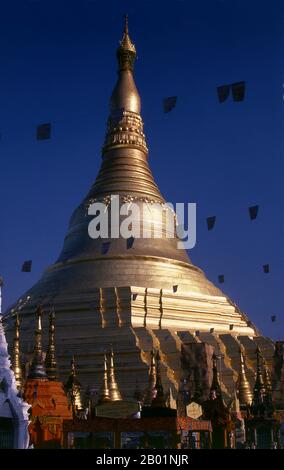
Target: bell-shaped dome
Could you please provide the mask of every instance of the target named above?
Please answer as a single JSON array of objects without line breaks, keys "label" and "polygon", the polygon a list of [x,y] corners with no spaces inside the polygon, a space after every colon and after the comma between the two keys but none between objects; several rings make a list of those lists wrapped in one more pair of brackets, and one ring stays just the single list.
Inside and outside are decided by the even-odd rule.
[{"label": "bell-shaped dome", "polygon": [[[186,251],[178,248],[176,234],[171,239],[166,236],[166,218],[158,219],[159,207],[166,211],[165,201],[156,184],[148,163],[148,152],[140,110],[140,99],[133,77],[133,67],[136,54],[135,47],[130,40],[126,23],[124,35],[117,52],[119,67],[119,77],[111,98],[110,114],[102,154],[102,163],[97,177],[88,194],[72,215],[62,251],[57,261],[45,271],[42,277],[26,294],[32,298],[21,311],[22,347],[27,350],[32,340],[34,311],[38,304],[53,303],[57,317],[57,350],[59,369],[66,377],[71,354],[76,355],[80,380],[83,385],[102,380],[101,367],[105,350],[113,343],[118,364],[116,368],[119,384],[123,394],[133,395],[137,376],[147,384],[148,370],[145,362],[148,349],[154,347],[149,329],[170,330],[176,339],[176,345],[180,343],[176,336],[178,331],[208,331],[213,328],[217,332],[255,335],[255,328],[226,295],[207,279],[202,270],[192,264]],[[139,208],[146,207],[143,217],[148,236],[136,238],[130,242],[121,236],[95,239],[90,237],[88,229],[91,219],[88,209],[93,202],[100,201],[108,205],[114,195],[120,197],[118,211],[122,204],[135,202]],[[157,238],[149,235],[158,224],[161,236]],[[8,312],[6,319],[14,313]],[[43,325],[48,321],[44,316]],[[44,326],[43,333],[48,330]]]}]

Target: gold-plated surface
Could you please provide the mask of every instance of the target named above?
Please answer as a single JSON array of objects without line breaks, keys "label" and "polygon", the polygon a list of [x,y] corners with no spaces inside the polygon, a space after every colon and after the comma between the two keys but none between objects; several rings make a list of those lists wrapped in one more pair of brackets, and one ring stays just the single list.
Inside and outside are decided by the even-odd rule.
[{"label": "gold-plated surface", "polygon": [[118,67],[119,67],[118,74],[118,80],[113,92],[110,103],[111,116],[117,111],[124,110],[138,114],[139,116],[141,108],[141,102],[133,77],[133,72],[136,55],[136,49],[130,38],[128,30],[128,21],[127,17],[122,40],[120,41],[120,45],[117,51]]},{"label": "gold-plated surface", "polygon": [[243,353],[241,347],[240,350],[240,368],[238,380],[238,398],[241,406],[242,405],[250,405],[252,402],[252,394],[249,382],[246,375],[245,369],[245,365]]},{"label": "gold-plated surface", "polygon": [[118,385],[116,381],[115,375],[114,360],[114,355],[113,350],[111,347],[110,358],[109,377],[109,391],[110,401],[115,401],[122,400],[122,397],[119,390]]},{"label": "gold-plated surface", "polygon": [[16,382],[17,389],[20,390],[22,389],[23,381],[21,364],[20,347],[20,323],[19,314],[17,314],[15,320],[15,333],[13,345],[12,362],[12,370],[13,370]]},{"label": "gold-plated surface", "polygon": [[[254,325],[249,325],[248,320],[224,294],[206,278],[202,270],[192,264],[185,249],[177,249],[177,238],[166,238],[166,221],[164,217],[160,229],[163,235],[159,238],[137,238],[131,250],[127,248],[126,240],[122,238],[110,239],[111,243],[108,253],[102,256],[102,246],[104,239],[91,239],[88,234],[88,226],[91,218],[87,213],[89,205],[94,201],[108,202],[112,194],[120,194],[122,204],[127,201],[133,201],[141,207],[146,204],[148,210],[143,215],[143,224],[149,232],[157,225],[158,211],[156,204],[164,206],[165,202],[155,182],[147,161],[147,150],[139,108],[132,109],[128,99],[132,94],[133,72],[128,70],[119,70],[119,75],[131,76],[131,83],[127,80],[122,83],[119,78],[111,99],[111,109],[101,168],[95,182],[87,196],[72,215],[62,251],[56,263],[46,270],[42,278],[28,293],[32,299],[30,306],[41,297],[50,298],[57,292],[55,308],[59,316],[62,310],[62,304],[73,311],[78,310],[78,322],[81,315],[81,310],[94,301],[91,296],[97,297],[96,290],[134,286],[142,287],[150,293],[152,288],[159,290],[164,304],[161,327],[208,329],[213,326],[216,330],[227,331],[232,323],[236,333],[255,334]],[[135,53],[128,44],[128,39],[122,41],[118,54]],[[170,291],[178,283],[178,292],[172,297],[165,292]],[[151,324],[151,315],[148,315],[148,326],[156,326]],[[137,325],[135,315],[132,315],[133,326]],[[120,115],[116,123],[115,111]],[[129,35],[127,27],[123,36]],[[100,301],[103,306],[105,295]],[[28,306],[24,312],[30,311]],[[153,298],[157,294],[149,295]]]},{"label": "gold-plated surface", "polygon": [[58,378],[57,362],[56,358],[55,337],[55,314],[54,309],[52,309],[49,314],[49,340],[45,363],[46,371],[49,380],[57,380]]},{"label": "gold-plated surface", "polygon": [[136,57],[136,50],[135,46],[132,42],[129,36],[128,23],[128,15],[125,15],[125,24],[123,36],[122,40],[120,42],[120,46],[118,50],[119,53],[121,51],[119,50],[128,51],[134,53]]},{"label": "gold-plated surface", "polygon": [[[159,238],[137,238],[130,250],[124,238],[110,239],[110,248],[107,254],[102,254],[103,239],[91,239],[88,234],[88,228],[91,218],[88,214],[88,206],[95,201],[110,202],[111,195],[120,194],[121,204],[133,201],[141,207],[146,204],[147,211],[142,220],[149,233],[157,224],[158,205],[164,209],[165,200],[155,182],[148,163],[148,150],[140,113],[141,103],[132,72],[137,51],[129,36],[128,27],[126,23],[123,38],[117,52],[118,64],[118,78],[110,102],[110,111],[99,173],[88,194],[72,215],[62,250],[56,262],[45,271],[42,277],[27,293],[31,298],[21,311],[21,342],[23,355],[28,352],[33,341],[32,321],[35,307],[43,300],[48,305],[53,298],[57,317],[56,328],[56,348],[61,378],[68,378],[70,352],[74,353],[82,365],[79,376],[83,387],[89,384],[101,387],[101,356],[110,343],[115,344],[116,358],[116,378],[124,398],[132,398],[137,378],[140,387],[144,392],[148,381],[148,360],[151,349],[155,348],[161,352],[165,369],[163,377],[168,386],[176,390],[179,383],[181,337],[183,333],[193,341],[198,341],[197,331],[208,333],[213,328],[216,335],[231,336],[237,341],[242,341],[242,337],[255,338],[258,334],[256,328],[231,300],[207,278],[201,269],[193,265],[185,249],[177,249],[177,239],[165,237],[166,223],[164,217],[159,228],[163,236]],[[232,390],[237,369],[222,378],[226,383],[226,390]],[[7,337],[13,339],[12,311],[7,314]],[[47,333],[48,328],[44,327],[43,336],[44,344],[48,344]],[[231,368],[227,359],[227,369]]]},{"label": "gold-plated surface", "polygon": [[104,367],[103,378],[103,382],[99,397],[98,404],[106,403],[107,402],[111,401],[110,393],[109,389],[108,380],[108,376],[107,357],[105,353],[104,356]]},{"label": "gold-plated surface", "polygon": [[75,415],[83,409],[82,399],[81,394],[81,384],[77,378],[76,373],[76,369],[75,358],[73,355],[71,362],[71,371],[68,379],[64,387],[67,395],[72,407],[73,415]]}]

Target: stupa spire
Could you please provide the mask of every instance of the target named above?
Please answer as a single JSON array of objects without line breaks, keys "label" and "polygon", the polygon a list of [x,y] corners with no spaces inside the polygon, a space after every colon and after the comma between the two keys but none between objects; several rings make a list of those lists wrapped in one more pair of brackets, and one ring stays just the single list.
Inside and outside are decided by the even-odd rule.
[{"label": "stupa spire", "polygon": [[[136,56],[136,51],[129,34],[128,19],[125,25],[122,39],[117,51],[119,64],[117,82],[112,93],[106,137],[102,152],[102,161],[99,173],[90,191],[72,214],[62,250],[56,262],[45,271],[41,280],[27,292],[38,304],[41,297],[50,298],[56,290],[61,293],[54,303],[57,315],[73,327],[58,330],[56,340],[62,345],[62,362],[68,361],[68,350],[64,346],[67,342],[86,362],[86,372],[82,377],[86,385],[92,380],[91,373],[94,361],[100,351],[99,343],[90,351],[89,337],[100,337],[103,346],[115,341],[118,353],[122,351],[129,367],[134,364],[140,372],[146,352],[142,340],[137,347],[140,352],[133,361],[131,353],[135,331],[129,330],[125,346],[122,340],[117,342],[118,327],[132,328],[141,327],[146,334],[157,326],[158,317],[160,329],[168,329],[173,338],[179,338],[179,330],[196,331],[206,331],[214,325],[216,334],[229,332],[233,323],[233,334],[255,336],[255,331],[246,318],[217,287],[206,278],[202,270],[192,264],[186,251],[177,246],[176,230],[172,230],[173,237],[168,237],[167,213],[169,209],[155,182],[148,163],[148,151],[144,134],[140,98],[135,84],[133,68]],[[131,245],[122,234],[113,235],[109,229],[107,235],[91,238],[89,228],[93,219],[91,207],[94,202],[101,202],[108,206],[113,196],[119,196],[120,206],[112,212],[119,215],[119,228],[125,217],[120,210],[123,204],[131,210],[132,201],[139,207],[141,218],[135,218],[142,230]],[[29,319],[32,313],[30,304],[20,314],[27,327],[21,332],[22,344],[28,344],[30,337]],[[130,373],[121,385],[124,396],[133,395],[135,381]],[[171,372],[166,359],[169,353],[165,352],[165,366],[167,373],[162,376],[168,390]],[[88,314],[82,316],[82,310],[95,308],[92,323]],[[109,305],[113,305],[115,295],[115,306],[114,317],[108,315]],[[137,298],[132,295],[137,285],[140,289]],[[112,210],[104,212],[110,221]],[[7,321],[12,314],[11,309],[6,317]],[[178,279],[178,290],[173,289]],[[161,236],[155,237],[156,228]],[[109,330],[110,325],[118,325]],[[6,329],[11,330],[9,323]],[[171,314],[174,310],[174,320]]]},{"label": "stupa spire", "polygon": [[49,380],[57,380],[58,376],[57,363],[56,357],[55,340],[55,313],[53,307],[49,314],[49,342],[45,362],[46,370]]},{"label": "stupa spire", "polygon": [[128,14],[125,14],[124,16],[125,22],[124,33],[127,34],[128,34]]},{"label": "stupa spire", "polygon": [[39,305],[36,311],[36,315],[35,338],[35,344],[33,358],[31,366],[29,373],[28,378],[35,379],[47,379],[45,367],[43,360],[42,343],[42,317],[43,311],[41,305]]},{"label": "stupa spire", "polygon": [[252,401],[252,393],[251,391],[249,382],[246,375],[244,357],[242,349],[240,349],[240,367],[238,379],[238,400],[239,398],[240,405],[250,405]]},{"label": "stupa spire", "polygon": [[108,381],[108,374],[107,357],[105,353],[104,356],[104,367],[103,378],[103,382],[98,402],[100,404],[107,402],[111,401],[109,388]]},{"label": "stupa spire", "polygon": [[80,411],[83,409],[81,393],[81,385],[76,375],[76,367],[74,354],[71,361],[71,369],[69,377],[64,387],[67,395],[71,403],[73,414],[75,415]]},{"label": "stupa spire", "polygon": [[22,389],[23,382],[20,354],[20,322],[19,315],[17,312],[15,320],[15,332],[13,344],[12,363],[12,368],[14,372],[17,387],[18,391]]},{"label": "stupa spire", "polygon": [[116,111],[123,110],[135,113],[139,115],[141,110],[141,101],[133,77],[134,64],[136,56],[136,49],[130,38],[128,30],[128,18],[126,15],[125,25],[122,39],[116,53],[118,64],[118,80],[113,92],[110,103],[110,109],[112,114]]},{"label": "stupa spire", "polygon": [[109,377],[109,392],[111,401],[115,401],[122,400],[122,399],[115,376],[114,360],[114,356],[113,349],[111,346],[110,356],[110,360]]},{"label": "stupa spire", "polygon": [[136,56],[136,50],[135,46],[132,42],[129,35],[128,24],[128,15],[124,15],[125,22],[123,36],[122,40],[120,41],[120,45],[117,51],[117,55],[119,67],[119,70],[129,70],[133,71],[134,63]]},{"label": "stupa spire", "polygon": [[126,17],[123,35],[116,53],[118,62],[118,78],[110,99],[110,112],[107,124],[107,130],[102,152],[102,165],[96,180],[87,197],[87,201],[94,200],[100,200],[111,195],[117,194],[139,200],[147,198],[156,202],[165,202],[155,182],[147,161],[148,151],[146,140],[143,129],[144,125],[141,115],[141,100],[135,83],[133,70],[136,56],[136,49],[130,38],[128,28],[128,21]]}]

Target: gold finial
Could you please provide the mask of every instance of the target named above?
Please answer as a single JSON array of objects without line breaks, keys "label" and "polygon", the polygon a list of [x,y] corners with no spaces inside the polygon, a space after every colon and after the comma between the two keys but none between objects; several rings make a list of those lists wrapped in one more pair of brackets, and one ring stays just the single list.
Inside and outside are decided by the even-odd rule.
[{"label": "gold finial", "polygon": [[35,339],[35,346],[34,351],[33,358],[28,378],[37,379],[46,379],[47,377],[43,360],[42,353],[42,316],[43,312],[41,304],[39,305],[36,311],[36,316]]},{"label": "gold finial", "polygon": [[17,389],[20,390],[22,389],[23,381],[21,364],[20,357],[20,339],[19,341],[20,333],[19,335],[20,323],[19,314],[17,313],[15,321],[15,333],[13,345],[12,364],[12,369],[13,369],[16,382]]},{"label": "gold finial", "polygon": [[111,347],[110,356],[110,360],[109,379],[109,389],[110,397],[111,401],[117,401],[122,400],[122,399],[115,376],[114,361],[114,355],[112,345]]},{"label": "gold finial", "polygon": [[19,334],[20,322],[19,315],[17,312],[15,322],[15,338],[19,339]]},{"label": "gold finial", "polygon": [[122,40],[120,41],[120,45],[117,51],[117,57],[119,65],[119,71],[125,70],[129,70],[133,71],[135,58],[136,58],[136,50],[135,46],[132,42],[129,35],[128,24],[128,15],[124,15],[125,20],[125,24],[124,29]]},{"label": "gold finial", "polygon": [[110,394],[108,383],[108,376],[107,357],[105,353],[104,355],[104,365],[103,382],[99,398],[98,403],[99,404],[101,404],[107,402],[111,401]]},{"label": "gold finial", "polygon": [[244,357],[242,348],[240,348],[240,367],[238,379],[238,398],[241,406],[244,405],[250,405],[252,401],[252,394],[248,380],[246,376],[245,367]]},{"label": "gold finial", "polygon": [[124,34],[128,34],[128,14],[125,14],[124,17],[125,21]]},{"label": "gold finial", "polygon": [[[127,155],[131,160],[132,148],[142,151],[145,156],[149,155],[145,137],[143,130],[143,122],[140,115],[141,109],[141,101],[134,79],[133,73],[136,54],[136,49],[130,38],[128,30],[128,18],[126,17],[122,39],[116,53],[118,62],[118,79],[112,93],[110,101],[110,115],[108,120],[107,131],[103,147],[103,155],[108,154],[108,152],[117,149],[125,149]],[[96,186],[96,182],[91,191],[90,196]],[[153,195],[152,188],[151,190],[151,198]],[[109,161],[112,166],[112,162],[113,159]],[[112,152],[109,155],[111,158]]]},{"label": "gold finial", "polygon": [[45,365],[48,378],[53,381],[57,380],[58,376],[57,363],[56,359],[55,338],[55,313],[53,308],[52,308],[49,314],[49,342],[46,357]]},{"label": "gold finial", "polygon": [[75,358],[73,354],[71,362],[71,371],[68,379],[64,387],[67,395],[71,403],[73,414],[74,416],[78,414],[83,408],[81,394],[81,385],[76,376],[76,369]]}]

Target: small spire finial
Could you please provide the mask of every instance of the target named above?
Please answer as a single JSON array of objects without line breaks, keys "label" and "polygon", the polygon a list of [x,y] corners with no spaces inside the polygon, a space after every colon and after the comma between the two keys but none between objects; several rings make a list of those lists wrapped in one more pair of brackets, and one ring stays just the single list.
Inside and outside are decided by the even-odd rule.
[{"label": "small spire finial", "polygon": [[75,416],[83,409],[81,393],[81,385],[79,381],[76,376],[75,356],[73,354],[71,361],[71,371],[68,379],[64,387],[69,400],[70,400],[73,413],[74,417]]},{"label": "small spire finial", "polygon": [[238,395],[239,401],[241,406],[248,405],[250,405],[252,401],[252,395],[250,387],[248,380],[246,376],[245,368],[244,353],[242,346],[241,346],[239,351],[240,355],[240,366],[238,380]]},{"label": "small spire finial", "polygon": [[36,316],[35,339],[35,345],[33,358],[30,371],[28,378],[35,379],[46,379],[47,377],[43,361],[42,354],[42,322],[41,324],[42,318],[43,310],[41,305],[39,305],[36,311]]},{"label": "small spire finial", "polygon": [[57,380],[58,376],[56,356],[55,343],[55,315],[54,308],[52,308],[49,314],[49,341],[46,358],[45,364],[47,373],[49,380]]},{"label": "small spire finial", "polygon": [[109,389],[110,397],[111,401],[117,401],[122,400],[122,396],[121,396],[115,376],[114,359],[114,354],[112,344],[110,346],[110,358],[109,379]]},{"label": "small spire finial", "polygon": [[20,357],[20,345],[19,338],[20,322],[19,315],[17,312],[15,320],[15,333],[13,345],[12,365],[12,369],[13,369],[16,381],[17,389],[21,390],[23,384],[22,381],[22,373]]},{"label": "small spire finial", "polygon": [[125,34],[128,34],[128,14],[125,14],[124,16],[125,22],[125,26],[124,30]]},{"label": "small spire finial", "polygon": [[125,22],[122,40],[120,41],[120,45],[117,51],[117,55],[119,66],[119,71],[128,70],[133,71],[135,58],[136,58],[136,50],[135,46],[132,42],[129,35],[128,24],[128,15],[124,15]]},{"label": "small spire finial", "polygon": [[20,322],[19,315],[17,312],[15,322],[15,337],[18,338],[19,338],[19,332]]},{"label": "small spire finial", "polygon": [[99,397],[98,404],[102,404],[111,400],[110,395],[108,380],[108,375],[107,356],[105,352],[104,355],[104,366],[103,379],[103,383],[101,389],[100,395]]},{"label": "small spire finial", "polygon": [[[252,407],[252,412],[254,416],[263,417],[272,417],[274,412],[274,408],[272,400],[270,381],[269,372],[267,368],[265,360],[261,353],[259,348],[257,346],[256,355],[256,378],[254,388],[253,400]],[[265,377],[263,378],[262,372],[261,368],[264,368]]]}]

